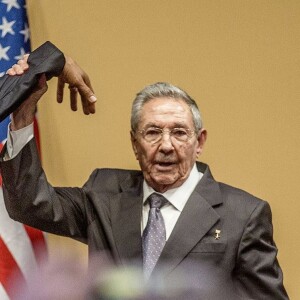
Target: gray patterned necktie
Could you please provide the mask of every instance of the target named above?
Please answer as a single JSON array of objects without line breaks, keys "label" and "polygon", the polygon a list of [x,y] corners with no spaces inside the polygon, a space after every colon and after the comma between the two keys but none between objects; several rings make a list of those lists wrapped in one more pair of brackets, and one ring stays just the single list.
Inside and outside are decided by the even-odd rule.
[{"label": "gray patterned necktie", "polygon": [[143,269],[146,280],[149,278],[152,271],[158,260],[166,241],[166,232],[163,217],[160,211],[160,208],[167,203],[167,199],[165,199],[161,194],[154,193],[149,196],[148,200],[150,204],[150,208],[147,225],[144,230],[142,238],[143,242]]}]

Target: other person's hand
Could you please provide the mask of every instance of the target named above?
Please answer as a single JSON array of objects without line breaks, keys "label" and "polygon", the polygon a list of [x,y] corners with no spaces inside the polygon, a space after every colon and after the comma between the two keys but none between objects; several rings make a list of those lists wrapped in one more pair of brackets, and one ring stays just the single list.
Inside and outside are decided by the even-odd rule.
[{"label": "other person's hand", "polygon": [[69,57],[65,57],[66,61],[64,68],[61,74],[58,78],[57,93],[57,100],[60,104],[63,100],[63,92],[65,84],[69,84],[70,94],[70,103],[72,111],[77,111],[77,99],[78,93],[80,94],[83,111],[86,114],[95,113],[95,103],[97,99],[94,93],[88,76],[78,65],[73,59]]},{"label": "other person's hand", "polygon": [[[80,94],[84,114],[95,113],[95,106],[96,98],[93,92],[91,84],[88,76],[77,64],[72,58],[66,56],[66,62],[62,72],[58,79],[57,94],[57,100],[60,104],[63,100],[63,90],[66,83],[69,84],[70,94],[71,108],[74,112],[77,110],[77,95]],[[11,130],[17,130],[26,126],[33,122],[37,103],[42,96],[47,90],[48,88],[45,75],[42,74],[36,87],[26,101],[25,101],[12,113],[11,118],[12,119]],[[16,76],[24,74],[29,68],[28,60],[29,54],[25,54],[22,59],[21,59],[9,69],[8,69],[6,73],[11,76]]]}]

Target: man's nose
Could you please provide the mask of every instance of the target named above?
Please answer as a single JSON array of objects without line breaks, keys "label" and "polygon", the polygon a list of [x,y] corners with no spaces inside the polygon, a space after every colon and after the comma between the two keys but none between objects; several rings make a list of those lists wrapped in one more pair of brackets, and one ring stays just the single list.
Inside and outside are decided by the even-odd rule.
[{"label": "man's nose", "polygon": [[166,131],[162,132],[162,135],[160,143],[160,149],[165,152],[168,152],[173,150],[174,149],[172,141],[170,132],[169,131]]}]

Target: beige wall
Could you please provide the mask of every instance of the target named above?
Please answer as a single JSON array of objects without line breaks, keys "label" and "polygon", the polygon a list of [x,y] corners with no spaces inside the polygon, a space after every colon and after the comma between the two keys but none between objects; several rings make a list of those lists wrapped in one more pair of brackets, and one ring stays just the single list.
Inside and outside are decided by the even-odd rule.
[{"label": "beige wall", "polygon": [[[80,112],[74,113],[70,111],[68,101],[59,106],[55,101],[55,80],[50,81],[50,91],[39,107],[39,114],[42,142],[43,163],[52,184],[81,186],[95,167],[105,167],[138,168],[129,143],[129,119],[130,105],[135,93],[147,84],[159,81],[169,81],[184,88],[198,101],[209,136],[203,160],[209,164],[216,179],[242,188],[270,202],[272,208],[276,242],[279,249],[279,259],[285,275],[285,284],[292,299],[300,299],[299,293],[300,271],[299,201],[300,189],[299,179],[300,161],[299,157],[300,73],[300,1],[234,0],[221,1],[207,0],[84,0],[29,0],[28,5],[34,48],[46,40],[50,40],[78,61],[90,75],[98,98],[97,115],[85,116]],[[76,249],[77,243],[51,237],[51,250],[65,248],[67,244]],[[86,258],[86,249],[80,248]]]}]

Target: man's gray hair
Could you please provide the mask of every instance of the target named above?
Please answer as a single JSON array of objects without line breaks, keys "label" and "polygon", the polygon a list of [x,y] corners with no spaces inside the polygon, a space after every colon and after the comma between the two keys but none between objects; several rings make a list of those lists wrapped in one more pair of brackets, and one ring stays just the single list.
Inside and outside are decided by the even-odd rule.
[{"label": "man's gray hair", "polygon": [[168,98],[172,98],[176,100],[183,100],[190,108],[192,114],[195,130],[197,133],[202,127],[202,121],[200,112],[196,103],[185,91],[171,84],[163,82],[160,82],[147,86],[137,94],[134,100],[132,105],[131,116],[131,129],[134,133],[137,130],[139,121],[140,121],[140,116],[143,105],[147,102],[155,98],[161,98],[165,97]]}]

